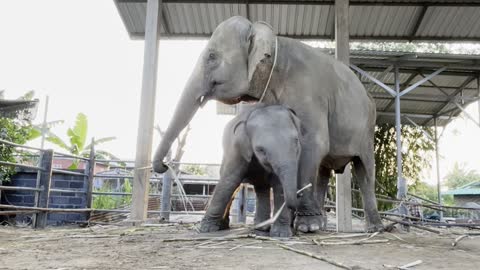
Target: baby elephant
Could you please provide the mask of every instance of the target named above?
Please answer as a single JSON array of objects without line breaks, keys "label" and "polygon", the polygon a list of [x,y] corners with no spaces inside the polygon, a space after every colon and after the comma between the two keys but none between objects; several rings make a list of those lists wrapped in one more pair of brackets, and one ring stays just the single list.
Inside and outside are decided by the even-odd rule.
[{"label": "baby elephant", "polygon": [[[300,152],[300,122],[293,111],[279,105],[267,106],[260,103],[247,108],[228,123],[224,131],[223,142],[224,154],[220,174],[220,179],[200,226],[200,232],[209,232],[227,229],[229,225],[229,208],[234,192],[244,180],[254,185],[257,198],[257,205],[255,219],[256,225],[270,218],[270,187],[274,192],[275,213],[285,201],[288,208],[284,209],[279,219],[270,227],[270,235],[276,237],[288,237],[292,235],[291,226],[291,210],[295,210],[297,205],[297,175]],[[267,232],[269,228],[263,228]]]}]

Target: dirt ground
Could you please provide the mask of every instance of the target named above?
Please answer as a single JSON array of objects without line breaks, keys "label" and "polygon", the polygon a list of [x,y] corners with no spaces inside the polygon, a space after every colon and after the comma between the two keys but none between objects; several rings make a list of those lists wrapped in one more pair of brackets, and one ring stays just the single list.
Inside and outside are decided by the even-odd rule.
[{"label": "dirt ground", "polygon": [[[211,234],[197,234],[192,224],[161,224],[154,227],[103,226],[97,225],[86,228],[73,227],[50,228],[43,230],[9,227],[0,227],[0,269],[233,269],[341,269],[332,264],[284,249],[279,244],[309,252],[354,269],[390,269],[384,265],[400,266],[422,259],[422,263],[410,269],[477,269],[480,262],[480,238],[469,236],[460,241],[456,247],[452,247],[452,243],[461,233],[473,231],[441,229],[441,235],[414,229],[407,233],[385,233],[376,235],[369,240],[385,240],[380,243],[338,245],[337,241],[353,241],[367,238],[369,234],[357,236],[324,232],[316,234],[300,235],[285,241],[257,239],[252,236],[246,237],[251,229],[247,227],[234,227],[230,230]],[[337,243],[336,245],[320,245],[313,243],[314,238],[318,242]],[[204,240],[192,240],[202,236]],[[340,235],[347,236],[343,238],[334,238]],[[174,238],[178,241],[168,241]]]}]

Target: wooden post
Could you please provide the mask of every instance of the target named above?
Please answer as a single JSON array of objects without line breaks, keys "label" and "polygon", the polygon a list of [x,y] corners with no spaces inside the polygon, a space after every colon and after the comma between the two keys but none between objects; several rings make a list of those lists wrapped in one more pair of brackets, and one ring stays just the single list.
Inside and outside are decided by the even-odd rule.
[{"label": "wooden post", "polygon": [[245,184],[241,184],[238,191],[236,195],[236,198],[234,206],[235,211],[234,211],[236,215],[234,219],[233,218],[234,223],[240,223],[245,224],[246,222],[246,200],[247,196],[246,192],[247,188],[246,188]]},{"label": "wooden post", "polygon": [[173,177],[170,169],[163,174],[162,188],[161,207],[161,215],[160,213],[161,220],[164,220],[169,221],[171,206],[171,199],[172,181]]},{"label": "wooden post", "polygon": [[[48,208],[49,204],[50,192],[50,188],[52,173],[53,150],[49,149],[50,150],[44,150],[42,154],[41,159],[40,167],[44,168],[40,172],[39,182],[40,188],[44,189],[40,193],[38,199],[37,206],[41,208]],[[46,228],[47,222],[48,212],[41,212],[37,214],[34,227],[37,228]]]},{"label": "wooden post", "polygon": [[133,185],[132,204],[130,222],[137,224],[144,222],[147,216],[148,197],[149,179],[151,175],[151,162],[154,116],[155,110],[156,82],[158,62],[158,46],[160,37],[162,2],[161,0],[148,0],[145,29],[144,60],[143,71],[141,101],[139,119],[139,124],[137,134],[137,141],[135,167]]},{"label": "wooden post", "polygon": [[[347,232],[352,231],[352,212],[351,183],[351,167],[347,165],[343,174],[336,174],[336,208],[337,230],[339,232]],[[349,0],[335,0],[335,57],[349,67]]]},{"label": "wooden post", "polygon": [[[93,188],[93,183],[95,171],[95,156],[94,139],[92,138],[90,153],[89,160],[86,167],[85,171],[87,175],[87,185],[86,204],[86,208],[92,208],[93,200],[93,194],[92,196]],[[87,215],[87,221],[90,217],[90,212],[88,212]]]}]

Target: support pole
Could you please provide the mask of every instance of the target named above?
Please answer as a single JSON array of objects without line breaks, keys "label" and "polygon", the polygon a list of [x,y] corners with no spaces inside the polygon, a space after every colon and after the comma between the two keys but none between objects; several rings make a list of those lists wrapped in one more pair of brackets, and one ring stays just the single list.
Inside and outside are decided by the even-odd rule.
[{"label": "support pole", "polygon": [[[94,138],[92,138],[90,151],[89,160],[86,167],[85,171],[87,175],[87,180],[86,178],[87,184],[86,204],[86,208],[92,208],[93,200],[93,183],[95,171],[95,163],[96,165],[95,158],[95,142]],[[87,213],[87,221],[90,217],[91,213]]]},{"label": "support pole", "polygon": [[478,98],[479,98],[477,102],[478,106],[478,121],[480,124],[480,73],[477,77],[477,84]]},{"label": "support pole", "polygon": [[136,224],[144,221],[147,216],[148,194],[152,150],[153,130],[155,107],[156,84],[158,61],[158,49],[161,25],[161,20],[162,0],[148,0],[147,5],[147,9],[145,31],[144,58],[141,99],[139,119],[139,124],[137,134],[137,140],[132,200],[132,204],[130,221]]},{"label": "support pole", "polygon": [[[351,204],[352,200],[351,195],[351,166],[346,166],[344,173],[336,175],[336,207],[337,229],[338,232],[347,232],[352,231],[352,213]],[[335,0],[335,57],[349,67],[350,58],[349,53],[349,0]]]},{"label": "support pole", "polygon": [[171,199],[172,181],[173,177],[172,174],[171,169],[168,169],[163,175],[162,187],[161,208],[161,220],[169,221],[170,214],[171,208]]},{"label": "support pole", "polygon": [[[40,172],[39,183],[39,187],[44,190],[39,193],[38,201],[36,205],[40,208],[49,208],[50,189],[52,174],[53,150],[44,150],[41,157],[41,162],[40,167],[44,168]],[[43,211],[37,214],[34,225],[35,228],[46,228],[47,222],[48,212]]]},{"label": "support pole", "polygon": [[[439,141],[438,132],[437,120],[438,119],[434,118],[434,122],[435,148],[436,167],[437,181],[437,192],[438,204],[442,206],[441,189],[441,182],[440,169],[439,154],[438,139]],[[440,216],[440,220],[443,220],[443,211],[439,211]]]},{"label": "support pole", "polygon": [[477,77],[477,84],[478,98],[479,98],[477,102],[478,106],[478,121],[480,124],[480,73]]},{"label": "support pole", "polygon": [[47,131],[47,121],[49,102],[49,97],[47,94],[46,98],[46,102],[45,105],[43,122],[42,125],[41,144],[40,148],[43,149],[44,149],[44,145]]},{"label": "support pole", "polygon": [[395,66],[395,89],[396,93],[395,102],[395,119],[396,135],[397,157],[397,199],[401,200],[405,198],[407,192],[405,179],[403,178],[402,165],[402,154],[401,131],[401,121],[400,98],[400,90],[399,71],[398,66]]}]

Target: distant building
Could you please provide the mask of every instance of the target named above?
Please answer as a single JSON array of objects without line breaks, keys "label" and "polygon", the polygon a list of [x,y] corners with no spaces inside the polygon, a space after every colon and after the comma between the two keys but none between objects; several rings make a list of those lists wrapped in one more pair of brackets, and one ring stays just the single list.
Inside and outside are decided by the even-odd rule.
[{"label": "distant building", "polygon": [[464,206],[468,204],[469,203],[473,203],[480,204],[480,181],[476,181],[478,182],[473,182],[459,188],[442,193],[444,195],[453,195],[454,201],[456,205],[460,206]]}]

